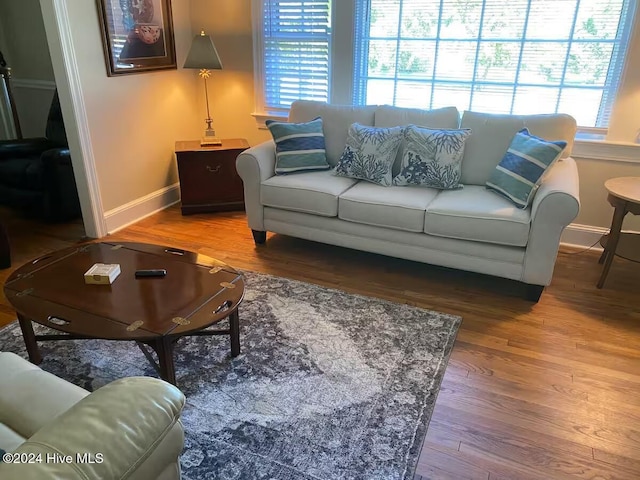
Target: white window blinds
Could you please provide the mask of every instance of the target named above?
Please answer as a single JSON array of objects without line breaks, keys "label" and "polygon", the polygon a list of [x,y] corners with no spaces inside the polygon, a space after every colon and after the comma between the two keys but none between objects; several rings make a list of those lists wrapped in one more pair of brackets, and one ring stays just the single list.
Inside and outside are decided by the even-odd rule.
[{"label": "white window blinds", "polygon": [[606,127],[621,75],[635,6],[633,0],[356,0],[355,54],[353,100],[357,104],[388,104],[426,108],[454,105],[463,110],[519,114],[562,112],[572,114],[581,126]]},{"label": "white window blinds", "polygon": [[329,97],[330,39],[330,0],[262,0],[262,57],[263,107],[266,112],[286,111],[294,100],[301,99],[327,101]]}]

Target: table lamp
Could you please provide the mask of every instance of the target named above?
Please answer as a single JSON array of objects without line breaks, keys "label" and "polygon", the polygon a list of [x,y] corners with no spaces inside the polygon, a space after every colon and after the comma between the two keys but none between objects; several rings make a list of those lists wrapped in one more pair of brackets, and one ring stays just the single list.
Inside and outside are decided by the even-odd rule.
[{"label": "table lamp", "polygon": [[207,84],[207,79],[211,74],[210,70],[215,69],[222,69],[222,65],[216,49],[210,36],[205,34],[203,29],[199,35],[195,36],[186,60],[184,64],[184,68],[199,69],[199,75],[204,79],[207,116],[205,121],[207,126],[201,141],[201,146],[210,145],[221,145],[222,143],[216,136],[215,131],[212,127],[212,120],[209,110],[209,104]]}]

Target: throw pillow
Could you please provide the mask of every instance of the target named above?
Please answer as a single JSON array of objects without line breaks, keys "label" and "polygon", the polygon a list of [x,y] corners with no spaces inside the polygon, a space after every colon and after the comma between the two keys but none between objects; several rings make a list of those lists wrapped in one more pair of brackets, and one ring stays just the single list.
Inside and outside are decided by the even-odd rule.
[{"label": "throw pillow", "polygon": [[271,133],[276,145],[276,158],[275,173],[279,175],[301,171],[320,170],[329,169],[331,165],[327,164],[322,119],[319,117],[309,122],[303,123],[290,123],[268,120],[265,123]]},{"label": "throw pillow", "polygon": [[393,180],[393,184],[398,186],[417,185],[440,189],[455,189],[463,187],[460,183],[462,161],[466,139],[472,134],[470,129],[455,129],[439,130],[409,125],[405,130],[404,135],[406,143],[400,171]]},{"label": "throw pillow", "polygon": [[487,187],[503,195],[509,199],[517,206],[523,209],[529,206],[542,179],[544,174],[560,156],[567,144],[565,141],[547,141],[529,133],[528,129],[524,128],[515,135],[505,155],[486,183]]},{"label": "throw pillow", "polygon": [[392,182],[392,167],[399,147],[402,141],[403,127],[381,128],[366,126],[354,123],[349,128],[346,146],[334,170],[335,175],[365,180],[385,186],[390,186]]}]

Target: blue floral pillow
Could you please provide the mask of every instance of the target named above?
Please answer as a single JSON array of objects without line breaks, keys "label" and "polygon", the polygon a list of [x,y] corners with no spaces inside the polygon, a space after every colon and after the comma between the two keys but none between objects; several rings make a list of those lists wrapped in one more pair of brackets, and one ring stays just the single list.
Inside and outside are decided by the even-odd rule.
[{"label": "blue floral pillow", "polygon": [[403,155],[400,173],[393,180],[393,184],[398,186],[417,185],[440,189],[457,189],[463,187],[460,183],[463,154],[466,139],[471,135],[471,129],[458,129],[438,130],[409,125],[405,130],[406,146]]},{"label": "blue floral pillow", "polygon": [[392,168],[399,147],[402,141],[403,127],[381,128],[366,126],[355,123],[350,126],[345,149],[334,170],[334,175],[360,179],[385,186],[392,186]]}]

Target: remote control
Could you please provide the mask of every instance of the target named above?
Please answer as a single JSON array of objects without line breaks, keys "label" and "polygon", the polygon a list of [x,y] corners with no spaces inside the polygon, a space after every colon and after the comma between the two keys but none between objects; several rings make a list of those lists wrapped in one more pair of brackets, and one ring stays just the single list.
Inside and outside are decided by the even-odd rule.
[{"label": "remote control", "polygon": [[165,269],[150,269],[146,270],[138,270],[134,273],[136,278],[151,277],[164,277],[167,273]]}]

